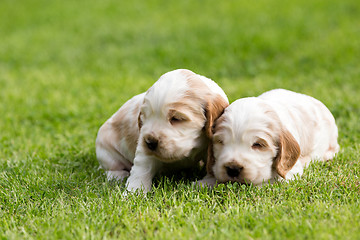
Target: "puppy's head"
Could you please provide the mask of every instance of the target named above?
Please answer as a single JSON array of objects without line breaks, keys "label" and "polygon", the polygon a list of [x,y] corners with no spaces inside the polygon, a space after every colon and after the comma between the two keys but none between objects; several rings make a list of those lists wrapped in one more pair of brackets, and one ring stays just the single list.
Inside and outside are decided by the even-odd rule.
[{"label": "puppy's head", "polygon": [[147,92],[140,112],[138,121],[140,129],[139,143],[146,153],[155,156],[163,162],[174,162],[190,156],[200,150],[207,146],[207,139],[211,134],[211,129],[214,121],[222,112],[228,104],[228,101],[225,94],[218,85],[211,80],[187,70],[176,70],[164,74]]},{"label": "puppy's head", "polygon": [[236,101],[229,106],[221,117],[216,121],[214,130],[213,145],[209,148],[208,165],[208,171],[214,175],[219,182],[229,182],[251,183],[258,185],[273,178],[275,172],[284,178],[287,173],[295,164],[300,154],[300,148],[297,142],[291,134],[284,127],[275,111],[265,101],[258,98],[245,98]]}]

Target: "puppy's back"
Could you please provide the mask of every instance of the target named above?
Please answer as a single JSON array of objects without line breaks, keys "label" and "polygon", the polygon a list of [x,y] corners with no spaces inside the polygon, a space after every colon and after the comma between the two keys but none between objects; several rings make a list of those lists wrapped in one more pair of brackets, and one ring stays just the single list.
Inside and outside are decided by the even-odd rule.
[{"label": "puppy's back", "polygon": [[339,146],[337,142],[338,132],[334,117],[329,110],[323,103],[316,99],[307,95],[294,92],[282,89],[276,89],[264,93],[259,96],[273,106],[282,122],[285,126],[294,136],[296,140],[300,143],[302,155],[304,160],[303,164],[305,165],[312,159],[328,160],[334,157],[335,153],[339,152]]},{"label": "puppy's back", "polygon": [[119,161],[123,162],[124,161],[132,162],[134,158],[135,154],[136,147],[139,135],[138,116],[140,111],[140,107],[144,99],[145,93],[143,93],[133,97],[122,105],[99,129],[96,141],[96,149],[99,161],[103,168],[110,169],[109,165],[114,163],[106,163],[100,155],[102,149],[106,149],[108,155],[108,151],[113,152],[112,160],[115,162]]}]

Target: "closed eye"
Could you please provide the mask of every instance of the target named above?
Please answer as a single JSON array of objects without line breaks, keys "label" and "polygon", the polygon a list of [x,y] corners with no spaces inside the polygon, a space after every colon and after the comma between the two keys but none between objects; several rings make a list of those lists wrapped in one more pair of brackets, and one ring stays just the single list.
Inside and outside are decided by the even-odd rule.
[{"label": "closed eye", "polygon": [[177,123],[183,120],[177,117],[173,116],[172,118],[171,116],[170,122],[173,124]]},{"label": "closed eye", "polygon": [[217,144],[224,145],[224,143],[222,139],[218,136],[214,136],[213,141],[214,144]]},{"label": "closed eye", "polygon": [[268,145],[265,140],[261,139],[258,139],[257,141],[252,144],[252,149],[257,150],[264,150]]},{"label": "closed eye", "polygon": [[224,142],[220,139],[219,139],[215,142],[222,145],[224,145]]},{"label": "closed eye", "polygon": [[170,115],[169,120],[169,121],[172,125],[181,123],[187,121],[188,121],[187,115],[186,117],[184,114],[177,112],[172,112],[174,113]]}]

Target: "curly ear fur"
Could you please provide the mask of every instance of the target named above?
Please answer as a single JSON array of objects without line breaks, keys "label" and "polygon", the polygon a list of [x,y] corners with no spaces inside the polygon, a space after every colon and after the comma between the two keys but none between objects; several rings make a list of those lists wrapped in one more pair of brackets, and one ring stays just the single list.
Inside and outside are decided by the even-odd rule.
[{"label": "curly ear fur", "polygon": [[298,159],[300,155],[300,146],[292,135],[288,130],[282,130],[280,134],[279,144],[278,149],[278,153],[274,160],[274,165],[273,165],[275,169],[280,176],[285,179],[286,174],[290,171],[295,164]]},{"label": "curly ear fur", "polygon": [[215,121],[222,115],[225,109],[229,104],[219,95],[217,95],[214,101],[208,102],[208,103],[206,111],[206,118],[205,131],[207,136],[210,140],[208,145],[207,156],[207,160],[206,165],[207,173],[213,176],[214,175],[212,167],[214,166],[215,162],[215,158],[213,152],[213,147],[212,138],[215,125]]},{"label": "curly ear fur", "polygon": [[225,109],[229,104],[224,100],[224,98],[217,94],[216,96],[207,101],[206,109],[205,110],[206,122],[204,128],[205,126],[205,132],[207,137],[211,138],[213,134],[213,130],[212,130],[215,120],[221,116]]}]

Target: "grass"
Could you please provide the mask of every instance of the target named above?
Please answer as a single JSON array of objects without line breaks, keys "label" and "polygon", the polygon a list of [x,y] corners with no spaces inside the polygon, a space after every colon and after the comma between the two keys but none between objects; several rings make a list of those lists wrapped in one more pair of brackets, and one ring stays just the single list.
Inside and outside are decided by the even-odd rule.
[{"label": "grass", "polygon": [[[360,109],[360,5],[357,0],[339,1],[332,0],[258,1],[163,1],[157,0],[139,1],[90,0],[86,1],[2,0],[0,11],[0,207],[0,239],[7,239],[236,239],[360,239],[360,195],[360,127],[359,123]],[[145,198],[138,196],[122,197],[123,185],[107,181],[99,170],[94,151],[94,142],[99,126],[128,99],[150,87],[161,74],[177,68],[187,68],[216,80],[233,101],[237,98],[256,95],[270,89],[281,87],[311,95],[324,102],[334,114],[339,128],[339,142],[342,150],[332,162],[312,164],[298,180],[259,188],[228,184],[212,189],[194,190],[190,183],[193,178],[158,176],[153,189]]]}]

